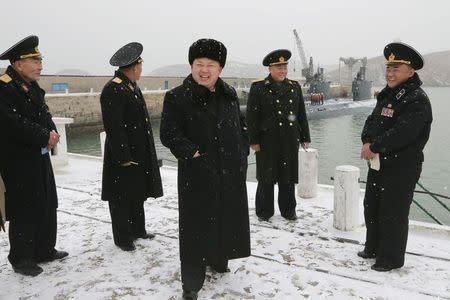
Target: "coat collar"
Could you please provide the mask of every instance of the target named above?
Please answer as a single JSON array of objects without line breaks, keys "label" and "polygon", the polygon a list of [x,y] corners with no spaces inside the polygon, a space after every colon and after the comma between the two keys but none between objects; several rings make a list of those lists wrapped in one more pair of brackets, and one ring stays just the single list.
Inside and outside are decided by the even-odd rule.
[{"label": "coat collar", "polygon": [[417,73],[413,73],[415,74],[405,82],[397,87],[393,88],[390,88],[390,87],[386,85],[384,89],[380,92],[379,96],[388,95],[392,95],[398,100],[401,98],[410,91],[414,90],[418,88],[422,85],[422,81],[421,81],[419,76]]},{"label": "coat collar", "polygon": [[[274,81],[270,74],[264,79],[264,84],[267,85],[277,85],[277,82]],[[291,85],[293,84],[292,81],[287,78],[286,78],[280,83],[285,84]]]},{"label": "coat collar", "polygon": [[114,76],[119,78],[122,80],[122,84],[123,84],[128,87],[128,88],[134,92],[135,92],[137,87],[137,83],[131,81],[125,74],[118,70],[116,70]]},{"label": "coat collar", "polygon": [[41,89],[36,81],[34,81],[30,83],[26,82],[12,66],[8,66],[8,67],[5,73],[9,75],[10,76],[12,80],[19,89],[26,94],[29,94],[30,90],[35,89],[41,93],[45,93],[44,94],[46,93]]},{"label": "coat collar", "polygon": [[184,79],[183,84],[184,87],[192,91],[192,97],[194,102],[198,103],[203,104],[207,103],[210,98],[213,94],[222,94],[226,96],[223,98],[233,101],[237,100],[237,96],[232,88],[219,77],[217,81],[215,87],[215,91],[211,92],[208,88],[198,84],[193,78],[191,73],[189,76]]}]

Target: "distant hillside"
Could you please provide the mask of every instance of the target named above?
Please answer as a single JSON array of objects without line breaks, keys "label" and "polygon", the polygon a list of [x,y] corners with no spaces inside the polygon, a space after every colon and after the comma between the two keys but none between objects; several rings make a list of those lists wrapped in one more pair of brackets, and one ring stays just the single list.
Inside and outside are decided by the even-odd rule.
[{"label": "distant hillside", "polygon": [[[418,71],[418,73],[425,86],[450,86],[450,51],[442,51],[424,55],[425,65],[423,69]],[[382,56],[372,58],[368,59],[366,75],[366,79],[373,81],[374,86],[385,86],[385,58]],[[339,70],[337,69],[328,73],[327,74],[327,78],[333,82],[339,82]],[[349,79],[348,68],[341,65],[341,78],[342,82],[348,82]],[[353,78],[359,70],[360,65],[358,64],[353,67],[351,79]]]},{"label": "distant hillside", "polygon": [[[242,62],[228,61],[225,66],[225,67],[221,76],[224,77],[256,78],[264,77],[267,73],[267,68],[261,65],[241,63]],[[174,65],[170,65],[159,68],[154,70],[147,75],[154,76],[173,76],[177,77],[179,76],[183,77],[190,74],[190,66],[187,64],[178,64]]]},{"label": "distant hillside", "polygon": [[[418,72],[425,86],[450,86],[450,49],[449,51],[437,52],[424,55],[425,63],[425,67]],[[249,64],[233,61],[228,61],[221,76],[226,77],[255,78],[261,78],[267,75],[267,68],[257,64]],[[385,86],[385,81],[384,77],[385,69],[385,60],[383,56],[379,56],[368,59],[366,78],[372,81],[374,86]],[[190,66],[187,64],[178,64],[165,66],[154,70],[147,75],[154,76],[169,76],[182,77],[187,76],[190,72]],[[324,67],[327,80],[334,82],[339,82],[339,72],[338,65],[327,65],[322,67]],[[360,64],[356,64],[353,68],[352,72],[352,76],[349,76],[347,67],[341,64],[341,82],[349,84],[359,70]],[[290,78],[297,78],[299,70],[294,74],[293,70],[290,70]]]}]

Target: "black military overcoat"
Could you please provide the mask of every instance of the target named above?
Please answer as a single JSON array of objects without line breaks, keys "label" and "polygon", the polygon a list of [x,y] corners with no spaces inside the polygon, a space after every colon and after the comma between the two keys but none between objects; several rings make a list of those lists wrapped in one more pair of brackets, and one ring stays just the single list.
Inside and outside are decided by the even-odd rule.
[{"label": "black military overcoat", "polygon": [[388,167],[415,165],[424,161],[423,149],[428,140],[431,129],[432,117],[432,111],[430,102],[425,92],[420,88],[421,82],[417,72],[415,75],[399,87],[392,89],[386,86],[377,96],[377,104],[370,116],[366,120],[361,137],[363,143],[371,143],[370,149],[376,153],[380,153],[380,159],[381,169]]},{"label": "black military overcoat", "polygon": [[[145,200],[149,197],[157,198],[163,195],[161,179],[156,153],[150,119],[144,98],[138,86],[134,84],[121,71],[116,71],[115,76],[105,85],[100,98],[103,122],[106,135],[104,157],[102,188],[102,200],[111,201],[118,201],[125,199]],[[131,161],[138,164],[129,166],[121,166],[121,164]]]},{"label": "black military overcoat", "polygon": [[6,187],[6,214],[8,220],[29,220],[33,222],[43,215],[43,212],[57,207],[57,197],[54,177],[49,154],[42,155],[42,148],[48,146],[49,132],[56,129],[50,113],[44,99],[45,93],[39,86],[37,82],[26,83],[10,65],[4,75],[0,77],[0,129],[2,140],[0,148],[0,171]]},{"label": "black military overcoat", "polygon": [[250,144],[259,144],[262,150],[255,153],[257,165],[257,179],[262,182],[271,184],[276,183],[298,183],[298,156],[299,144],[305,142],[310,142],[310,136],[308,123],[301,88],[298,82],[287,79],[279,83],[275,82],[270,75],[267,78],[253,83],[250,89],[247,105],[246,120],[247,121]]},{"label": "black military overcoat", "polygon": [[[184,81],[182,85],[166,93],[163,109],[160,133],[161,141],[178,159],[179,228],[180,248],[180,258],[184,261],[197,261],[213,257],[230,259],[250,256],[250,246],[248,204],[246,184],[248,145],[244,121],[240,116],[238,99],[235,90],[220,79],[216,85],[216,90],[213,94],[206,88],[195,83],[190,75]],[[192,157],[197,150],[203,155],[197,158]]]}]

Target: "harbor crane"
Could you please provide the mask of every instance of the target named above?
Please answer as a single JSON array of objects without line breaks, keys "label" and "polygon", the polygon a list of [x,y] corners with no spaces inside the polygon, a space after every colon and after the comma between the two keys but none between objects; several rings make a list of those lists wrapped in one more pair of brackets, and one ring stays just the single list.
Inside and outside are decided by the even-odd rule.
[{"label": "harbor crane", "polygon": [[346,58],[340,57],[339,60],[339,82],[341,85],[341,62],[343,62],[348,68],[348,75],[349,81],[347,82],[352,82],[353,71],[353,67],[356,63],[361,62],[363,68],[364,67],[365,68],[367,64],[367,57],[360,58],[356,58],[350,57]]},{"label": "harbor crane", "polygon": [[306,80],[306,83],[310,83],[313,78],[314,69],[313,68],[313,61],[311,56],[310,60],[308,65],[302,42],[295,28],[293,31],[295,39],[298,52],[301,60],[302,66],[302,76],[304,76]]}]

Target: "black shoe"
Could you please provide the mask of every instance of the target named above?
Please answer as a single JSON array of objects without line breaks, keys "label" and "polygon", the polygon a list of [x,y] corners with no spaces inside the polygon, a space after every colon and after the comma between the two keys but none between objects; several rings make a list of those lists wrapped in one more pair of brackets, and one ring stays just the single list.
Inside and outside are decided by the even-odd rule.
[{"label": "black shoe", "polygon": [[183,289],[182,298],[184,300],[196,300],[198,296],[198,292],[194,291],[184,291]]},{"label": "black shoe", "polygon": [[371,266],[371,269],[379,272],[387,272],[392,270],[393,269],[399,268],[400,267],[396,267],[389,264],[379,264],[375,263],[375,264]]},{"label": "black shoe", "polygon": [[376,253],[375,252],[371,252],[364,250],[362,251],[360,251],[356,254],[360,257],[366,259],[374,258],[376,257]]},{"label": "black shoe", "polygon": [[141,235],[136,235],[135,238],[138,239],[151,239],[155,238],[155,235],[150,233],[146,233]]},{"label": "black shoe", "polygon": [[136,249],[134,244],[132,243],[128,244],[122,245],[117,245],[121,250],[126,251],[134,251]]},{"label": "black shoe", "polygon": [[297,220],[298,218],[295,212],[292,214],[282,215],[282,217],[288,220],[293,221]]},{"label": "black shoe", "polygon": [[50,262],[55,260],[59,260],[68,256],[70,254],[67,252],[63,251],[59,251],[55,250],[55,252],[51,255],[47,257],[39,258],[36,259],[36,261],[40,263],[45,262]]},{"label": "black shoe", "polygon": [[258,216],[258,220],[261,222],[266,221],[264,222],[269,222],[270,217],[266,217]]},{"label": "black shoe", "polygon": [[228,268],[228,264],[224,265],[226,266],[219,266],[213,265],[209,265],[211,269],[218,273],[226,273],[230,272],[230,269]]},{"label": "black shoe", "polygon": [[43,272],[43,269],[37,265],[34,261],[30,259],[26,259],[26,260],[19,261],[19,263],[12,265],[14,272],[19,273],[26,276],[36,276]]}]

